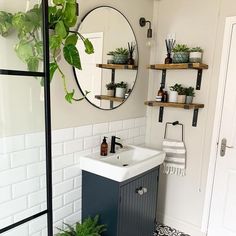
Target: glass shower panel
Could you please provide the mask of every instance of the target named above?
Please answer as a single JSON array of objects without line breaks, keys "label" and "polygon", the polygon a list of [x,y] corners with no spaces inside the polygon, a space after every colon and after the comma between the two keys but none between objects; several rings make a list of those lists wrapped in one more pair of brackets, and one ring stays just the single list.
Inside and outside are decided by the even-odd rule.
[{"label": "glass shower panel", "polygon": [[[38,78],[31,77],[0,75],[0,229],[44,211],[47,209],[46,202],[46,172],[45,149],[45,117],[43,95],[43,89],[40,84]],[[33,234],[18,234],[23,236],[34,235]]]},{"label": "glass shower panel", "polygon": [[42,18],[41,1],[37,0],[0,0],[0,65],[0,69],[16,70],[27,71],[42,72],[43,68],[42,64],[43,58],[43,43],[41,30],[42,26]]}]

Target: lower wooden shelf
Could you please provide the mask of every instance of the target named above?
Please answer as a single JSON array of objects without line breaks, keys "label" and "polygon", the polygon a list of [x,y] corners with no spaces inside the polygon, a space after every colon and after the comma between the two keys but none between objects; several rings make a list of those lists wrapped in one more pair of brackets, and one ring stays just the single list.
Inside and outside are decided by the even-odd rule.
[{"label": "lower wooden shelf", "polygon": [[146,105],[153,107],[160,107],[159,116],[159,122],[163,122],[164,108],[165,107],[170,107],[184,109],[188,110],[192,109],[193,111],[193,117],[192,126],[195,127],[197,126],[198,114],[198,112],[200,108],[204,108],[204,104],[195,104],[197,103],[190,104],[172,103],[166,102],[148,101],[146,101],[145,104]]},{"label": "lower wooden shelf", "polygon": [[125,101],[125,98],[114,97],[105,95],[95,95],[95,98],[101,100],[107,100],[115,102],[121,102],[121,103]]}]

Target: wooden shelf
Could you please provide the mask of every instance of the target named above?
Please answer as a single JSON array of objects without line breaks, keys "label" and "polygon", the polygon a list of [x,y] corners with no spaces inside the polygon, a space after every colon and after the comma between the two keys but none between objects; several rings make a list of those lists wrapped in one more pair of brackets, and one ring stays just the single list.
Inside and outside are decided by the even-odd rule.
[{"label": "wooden shelf", "polygon": [[121,102],[121,103],[125,101],[125,98],[114,97],[105,95],[95,95],[95,98],[101,100],[107,100],[115,102]]},{"label": "wooden shelf", "polygon": [[96,64],[97,67],[104,69],[116,69],[131,70],[137,70],[138,68],[139,67],[135,65],[119,64]]},{"label": "wooden shelf", "polygon": [[151,106],[168,107],[180,108],[185,109],[195,109],[204,108],[204,104],[189,104],[173,103],[163,102],[151,101],[147,101],[146,100],[145,105]]},{"label": "wooden shelf", "polygon": [[148,69],[161,70],[177,70],[194,69],[199,70],[208,69],[208,65],[207,64],[199,63],[183,63],[179,64],[153,64],[148,66]]}]

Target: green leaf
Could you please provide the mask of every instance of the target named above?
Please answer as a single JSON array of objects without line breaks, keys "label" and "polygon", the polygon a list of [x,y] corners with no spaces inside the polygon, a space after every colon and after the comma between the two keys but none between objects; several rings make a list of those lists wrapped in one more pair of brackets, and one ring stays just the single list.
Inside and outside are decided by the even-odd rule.
[{"label": "green leaf", "polygon": [[65,24],[69,27],[71,27],[75,26],[75,25],[77,21],[77,14],[76,16],[77,11],[76,6],[77,8],[77,4],[74,1],[73,3],[67,2],[65,7],[63,19]]},{"label": "green leaf", "polygon": [[94,52],[94,48],[90,40],[88,39],[86,39],[82,42],[84,42],[85,50],[86,53],[89,54],[93,54]]},{"label": "green leaf", "polygon": [[70,45],[65,45],[63,49],[64,57],[67,62],[71,65],[75,67],[80,70],[82,70],[80,56],[78,51],[76,47],[74,46],[76,45],[68,44]]},{"label": "green leaf", "polygon": [[17,55],[23,62],[28,63],[28,60],[33,57],[34,57],[33,49],[31,45],[32,44],[30,44],[26,41],[24,40],[22,40],[16,45],[15,50],[17,54]]},{"label": "green leaf", "polygon": [[65,45],[70,45],[68,44],[76,45],[78,40],[78,36],[75,34],[71,34],[73,35],[70,35],[66,38],[65,43]]},{"label": "green leaf", "polygon": [[43,42],[41,41],[37,41],[39,42],[36,42],[34,47],[35,47],[36,52],[38,56],[38,57],[43,58]]},{"label": "green leaf", "polygon": [[52,81],[54,74],[58,68],[58,67],[57,63],[53,62],[54,63],[50,63],[50,83]]},{"label": "green leaf", "polygon": [[2,11],[0,11],[0,35],[5,36],[7,36],[12,28],[13,28],[12,22],[13,16],[12,14]]},{"label": "green leaf", "polygon": [[67,93],[65,97],[65,98],[69,103],[73,103],[72,102],[75,91],[74,89],[71,93]]},{"label": "green leaf", "polygon": [[64,24],[63,21],[59,21],[56,25],[55,28],[55,32],[57,36],[58,34],[61,38],[65,38],[68,34],[68,33]]},{"label": "green leaf", "polygon": [[36,57],[32,57],[28,59],[27,62],[28,70],[30,71],[34,71],[34,72],[38,71],[39,63],[39,59]]},{"label": "green leaf", "polygon": [[62,41],[61,37],[58,35],[55,35],[51,36],[49,40],[50,48],[50,49],[54,50],[60,48]]},{"label": "green leaf", "polygon": [[65,3],[65,0],[53,0],[53,3],[56,5],[61,5]]}]

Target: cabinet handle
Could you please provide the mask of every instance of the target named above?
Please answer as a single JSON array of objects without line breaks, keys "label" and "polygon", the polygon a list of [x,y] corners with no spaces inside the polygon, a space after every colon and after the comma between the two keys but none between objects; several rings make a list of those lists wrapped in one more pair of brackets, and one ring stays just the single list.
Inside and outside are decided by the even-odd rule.
[{"label": "cabinet handle", "polygon": [[148,192],[147,188],[143,187],[138,188],[136,189],[136,193],[140,195],[141,196],[146,193]]}]

